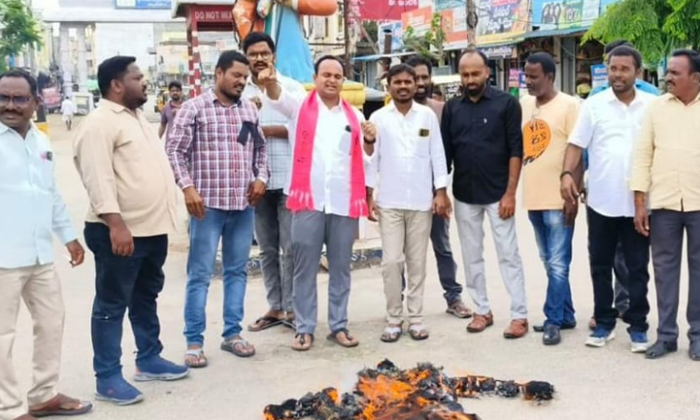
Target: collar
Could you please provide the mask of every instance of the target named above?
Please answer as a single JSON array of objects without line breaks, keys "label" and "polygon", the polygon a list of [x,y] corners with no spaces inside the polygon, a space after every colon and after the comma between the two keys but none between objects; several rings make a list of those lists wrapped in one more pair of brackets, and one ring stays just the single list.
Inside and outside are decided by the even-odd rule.
[{"label": "collar", "polygon": [[100,106],[103,106],[112,111],[116,113],[122,113],[120,112],[131,111],[122,105],[118,104],[117,103],[104,98],[103,97],[100,101]]},{"label": "collar", "polygon": [[[676,101],[682,103],[676,96],[670,93],[666,93],[668,94],[665,94],[667,100],[670,101]],[[700,101],[700,92],[694,99],[692,102],[687,105],[684,104],[684,106],[689,106],[694,104],[699,101]]]},{"label": "collar", "polygon": [[[614,103],[623,103],[617,98],[611,86],[606,89],[599,95],[603,95],[607,102]],[[632,102],[628,106],[632,107],[641,101],[642,91],[636,87],[636,84],[634,88],[635,92],[635,96]]]},{"label": "collar", "polygon": [[[221,102],[216,95],[213,88],[211,88],[204,94],[208,96],[207,99],[208,101],[214,104],[226,107],[228,107],[222,103]],[[237,107],[241,106],[242,101],[239,97],[239,100],[231,105],[230,107]]]},{"label": "collar", "polygon": [[318,104],[331,112],[336,112],[340,110],[342,110],[342,97],[339,97],[338,102],[336,105],[331,108],[327,107],[318,93],[316,93],[316,97]]},{"label": "collar", "polygon": [[[15,131],[15,130],[7,126],[2,123],[0,123],[0,135],[6,134],[6,133],[11,131]],[[27,138],[34,133],[37,129],[34,123],[30,121],[30,127],[27,133]]]},{"label": "collar", "polygon": [[[397,108],[396,107],[395,102],[392,100],[388,106],[389,111],[395,112],[399,112]],[[417,103],[414,101],[412,101],[411,108],[410,108],[408,113],[418,112],[417,111]]]}]

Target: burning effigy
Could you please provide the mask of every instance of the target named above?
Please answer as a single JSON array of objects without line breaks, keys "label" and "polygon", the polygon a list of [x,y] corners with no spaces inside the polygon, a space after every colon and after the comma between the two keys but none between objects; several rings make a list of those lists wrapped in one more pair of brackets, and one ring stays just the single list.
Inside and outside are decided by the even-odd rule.
[{"label": "burning effigy", "polygon": [[480,418],[475,414],[468,414],[459,402],[459,398],[476,398],[483,395],[492,395],[508,398],[520,397],[526,400],[539,402],[552,400],[555,392],[554,386],[548,382],[534,381],[520,383],[510,380],[500,380],[483,376],[448,377],[442,370],[429,363],[423,363],[412,369],[402,370],[389,360],[384,360],[377,365],[376,369],[364,369],[358,373],[358,380],[353,391],[342,395],[334,388],[327,388],[316,394],[310,393],[299,399],[290,399],[279,405],[268,405],[264,410],[265,420],[294,420],[307,418],[317,420],[475,420]]}]

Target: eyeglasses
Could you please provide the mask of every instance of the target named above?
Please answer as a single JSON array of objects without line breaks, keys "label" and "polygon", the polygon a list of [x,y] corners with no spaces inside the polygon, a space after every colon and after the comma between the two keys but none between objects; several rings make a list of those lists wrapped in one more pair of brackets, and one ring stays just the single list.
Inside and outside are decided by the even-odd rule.
[{"label": "eyeglasses", "polygon": [[34,98],[30,96],[15,96],[1,95],[0,93],[0,106],[7,106],[11,102],[20,107],[25,106]]},{"label": "eyeglasses", "polygon": [[264,60],[268,60],[272,57],[272,53],[268,52],[263,52],[259,53],[251,53],[247,54],[247,57],[252,60],[258,59],[259,58]]}]

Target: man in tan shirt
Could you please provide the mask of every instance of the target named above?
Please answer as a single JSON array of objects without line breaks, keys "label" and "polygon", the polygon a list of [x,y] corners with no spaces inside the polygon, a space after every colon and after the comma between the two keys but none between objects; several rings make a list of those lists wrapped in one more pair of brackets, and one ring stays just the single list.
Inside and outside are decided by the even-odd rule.
[{"label": "man in tan shirt", "polygon": [[676,351],[679,332],[677,321],[679,301],[680,274],[684,233],[687,232],[688,242],[689,288],[687,310],[690,344],[689,355],[692,360],[700,361],[700,177],[697,172],[700,165],[700,143],[697,136],[700,131],[700,53],[690,50],[678,50],[673,53],[668,65],[667,78],[669,92],[652,103],[648,109],[634,155],[630,188],[635,194],[635,228],[641,234],[650,237],[655,277],[659,318],[656,343],[646,351],[646,358],[655,359]]},{"label": "man in tan shirt", "polygon": [[93,306],[92,321],[93,363],[97,380],[97,398],[120,405],[132,404],[143,400],[143,394],[123,379],[120,361],[123,318],[127,307],[138,350],[135,381],[174,380],[187,376],[189,368],[174,364],[160,357],[163,348],[159,338],[160,330],[156,300],[164,285],[163,265],[168,251],[168,234],[174,226],[176,208],[174,179],[165,153],[164,146],[139,109],[147,100],[142,74],[133,57],[115,56],[103,62],[98,69],[98,81],[102,97],[100,107],[88,116],[80,126],[74,140],[74,160],[88,194],[90,203],[85,230],[86,243],[95,256],[96,276],[96,294]]}]

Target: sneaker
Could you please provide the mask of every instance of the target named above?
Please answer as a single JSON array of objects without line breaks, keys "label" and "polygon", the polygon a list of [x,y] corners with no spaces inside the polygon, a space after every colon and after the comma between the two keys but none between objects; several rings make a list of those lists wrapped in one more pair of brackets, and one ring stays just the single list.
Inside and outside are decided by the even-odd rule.
[{"label": "sneaker", "polygon": [[649,343],[646,332],[636,332],[632,331],[634,332],[630,332],[631,344],[631,351],[634,353],[645,353],[649,347]]},{"label": "sneaker", "polygon": [[593,332],[586,341],[585,345],[591,347],[601,347],[605,346],[607,342],[613,340],[616,336],[614,331],[609,330],[599,327],[593,331]]},{"label": "sneaker", "polygon": [[143,394],[137,389],[130,384],[120,375],[111,378],[103,379],[97,379],[97,385],[96,400],[110,402],[116,405],[123,406],[135,404],[143,400]]},{"label": "sneaker", "polygon": [[172,381],[181,379],[189,375],[189,368],[183,365],[178,365],[158,356],[146,362],[137,362],[137,372],[134,377],[134,380],[138,382],[155,381]]}]

